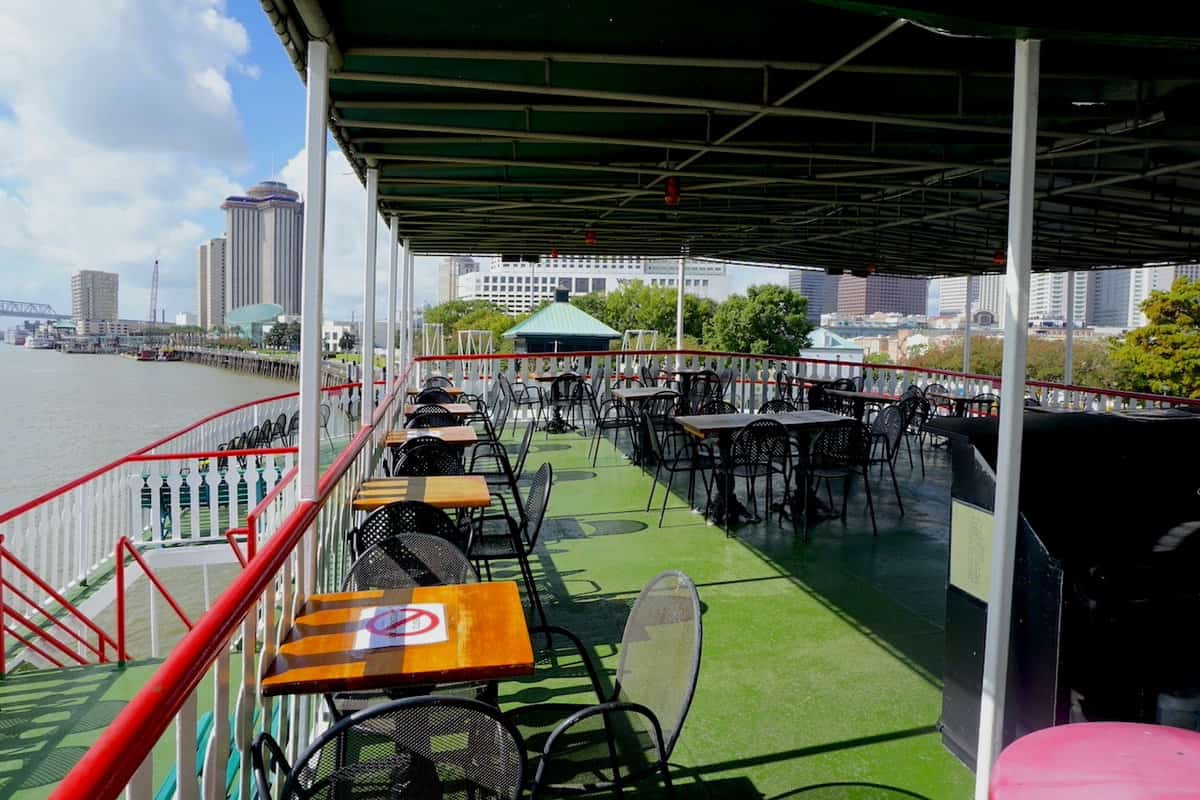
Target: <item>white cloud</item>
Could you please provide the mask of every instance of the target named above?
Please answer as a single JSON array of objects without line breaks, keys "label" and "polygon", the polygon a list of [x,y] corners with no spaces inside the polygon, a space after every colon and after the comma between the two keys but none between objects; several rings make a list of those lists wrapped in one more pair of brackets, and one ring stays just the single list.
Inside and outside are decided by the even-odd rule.
[{"label": "white cloud", "polygon": [[171,310],[194,306],[195,249],[219,199],[242,188],[232,176],[247,166],[248,155],[228,76],[239,68],[250,44],[244,27],[226,14],[223,0],[118,0],[102,3],[75,2],[51,15],[42,0],[4,0],[0,5],[0,237],[0,296],[40,301],[68,307],[69,273],[84,267],[121,272],[121,315],[143,317],[152,261],[160,258],[164,291],[159,302]]},{"label": "white cloud", "polygon": [[[326,215],[324,281],[324,310],[327,318],[348,319],[352,314],[361,320],[362,311],[366,191],[341,151],[336,149],[328,151],[326,167]],[[418,307],[426,302],[436,302],[437,286],[437,267],[441,259],[418,257],[415,264],[414,299]],[[384,220],[378,221],[377,252],[377,319],[384,313],[390,253]],[[305,189],[307,173],[303,149],[281,169],[279,179],[303,194]]]}]

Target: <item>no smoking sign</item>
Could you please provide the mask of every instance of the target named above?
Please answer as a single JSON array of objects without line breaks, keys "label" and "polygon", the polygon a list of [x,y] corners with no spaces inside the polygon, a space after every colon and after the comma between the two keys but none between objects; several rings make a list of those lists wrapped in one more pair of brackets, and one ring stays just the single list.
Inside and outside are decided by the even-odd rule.
[{"label": "no smoking sign", "polygon": [[360,618],[362,625],[355,638],[354,649],[372,649],[386,647],[407,646],[440,643],[447,640],[444,604],[407,604],[366,608]]}]

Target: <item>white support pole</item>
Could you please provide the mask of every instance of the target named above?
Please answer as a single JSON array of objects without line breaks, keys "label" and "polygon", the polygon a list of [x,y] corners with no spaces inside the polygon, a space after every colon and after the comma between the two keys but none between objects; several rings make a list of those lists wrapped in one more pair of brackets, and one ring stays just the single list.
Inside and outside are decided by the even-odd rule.
[{"label": "white support pole", "polygon": [[1009,198],[1008,252],[1005,281],[1006,301],[992,551],[976,771],[975,800],[987,800],[992,765],[1002,749],[1016,544],[1026,368],[1027,326],[1031,266],[1040,42],[1021,39],[1015,43],[1014,100]]},{"label": "white support pole", "polygon": [[1075,323],[1073,314],[1075,301],[1075,272],[1068,272],[1066,282],[1066,315],[1064,366],[1064,383],[1069,385],[1073,383],[1073,337]]},{"label": "white support pole", "polygon": [[366,209],[363,308],[363,318],[361,334],[362,381],[361,412],[361,427],[370,427],[374,416],[374,344],[376,297],[376,260],[378,182],[379,171],[377,166],[368,166],[366,173]]},{"label": "white support pole", "polygon": [[962,373],[971,373],[970,363],[971,355],[971,338],[972,334],[971,327],[973,309],[972,304],[972,295],[975,283],[974,275],[968,275],[966,279],[966,293],[964,319],[963,352]]},{"label": "white support pole", "polygon": [[[685,250],[680,255],[677,272],[676,321],[676,332],[675,349],[680,352],[683,348],[684,314],[684,290],[687,254]],[[675,365],[677,369],[682,368],[682,356],[678,351],[675,357]]]},{"label": "white support pole", "polygon": [[388,309],[387,327],[386,362],[386,375],[389,391],[394,387],[397,373],[396,364],[396,324],[398,285],[398,254],[399,244],[397,232],[398,218],[393,214],[389,219],[389,247],[390,253],[387,309]]},{"label": "white support pole", "polygon": [[326,151],[328,108],[328,44],[315,40],[308,43],[307,58],[306,164],[307,171],[303,236],[301,327],[302,334],[299,370],[299,404],[300,416],[298,472],[299,500],[316,500],[321,459],[320,418],[322,354],[322,296],[326,187]]},{"label": "white support pole", "polygon": [[[411,365],[414,351],[413,316],[412,311],[412,289],[413,267],[411,240],[405,237],[403,244],[403,296],[402,303],[403,311],[402,316],[404,331],[402,338],[403,348],[401,359],[405,369]],[[409,386],[415,386],[415,369],[410,373]]]}]

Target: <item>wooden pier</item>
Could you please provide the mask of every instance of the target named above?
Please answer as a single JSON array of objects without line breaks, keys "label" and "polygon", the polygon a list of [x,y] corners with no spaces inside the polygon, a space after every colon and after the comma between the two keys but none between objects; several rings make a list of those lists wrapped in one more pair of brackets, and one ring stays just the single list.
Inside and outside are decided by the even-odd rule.
[{"label": "wooden pier", "polygon": [[[263,354],[258,352],[196,347],[176,347],[175,352],[185,361],[294,382],[298,381],[299,357],[280,354]],[[322,384],[328,387],[349,382],[349,365],[341,361],[327,360],[322,363]]]}]

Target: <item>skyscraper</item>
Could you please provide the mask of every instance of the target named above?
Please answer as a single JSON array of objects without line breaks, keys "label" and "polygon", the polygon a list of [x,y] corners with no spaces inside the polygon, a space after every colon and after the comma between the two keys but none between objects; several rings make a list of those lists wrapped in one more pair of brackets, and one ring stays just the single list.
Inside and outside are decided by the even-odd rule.
[{"label": "skyscraper", "polygon": [[[952,316],[965,314],[966,306],[968,279],[965,275],[952,277],[934,279],[931,283],[931,288],[936,287],[939,293],[936,313],[940,316]],[[972,290],[971,305],[973,313],[978,310],[981,286],[978,276],[972,283]]]},{"label": "skyscraper", "polygon": [[1127,328],[1129,317],[1129,296],[1132,270],[1127,269],[1096,270],[1089,275],[1088,293],[1087,323],[1094,326]]},{"label": "skyscraper", "polygon": [[1142,267],[1130,270],[1130,285],[1128,301],[1128,327],[1135,328],[1145,326],[1149,322],[1141,309],[1141,305],[1153,291],[1168,291],[1176,279],[1182,277],[1192,280],[1200,280],[1200,265],[1191,264],[1187,265]]},{"label": "skyscraper", "polygon": [[287,314],[299,314],[301,301],[301,264],[303,217],[303,207],[298,194],[280,181],[264,181],[249,189],[246,196],[230,196],[222,203],[221,208],[226,211],[225,286],[224,310],[228,311],[247,304],[272,303],[280,305]]},{"label": "skyscraper", "polygon": [[101,321],[116,322],[118,318],[118,290],[119,274],[94,270],[81,270],[71,275],[72,305],[72,316],[75,321]]},{"label": "skyscraper", "polygon": [[438,304],[458,299],[458,277],[462,275],[479,272],[480,266],[472,257],[448,256],[439,264],[438,299]]},{"label": "skyscraper", "polygon": [[976,283],[979,288],[977,307],[978,311],[984,311],[992,314],[997,323],[1003,324],[1005,305],[1005,289],[1004,284],[1005,274],[987,274],[976,277]]},{"label": "skyscraper", "polygon": [[839,278],[818,270],[795,270],[788,273],[788,287],[807,298],[807,319],[814,325],[820,325],[821,314],[837,312]]},{"label": "skyscraper", "polygon": [[870,314],[878,312],[886,312],[910,315],[925,315],[928,278],[910,278],[888,275],[872,275],[865,277],[843,275],[838,282],[837,311],[844,314]]},{"label": "skyscraper", "polygon": [[[1030,286],[1029,319],[1038,319],[1067,320],[1067,292],[1068,272],[1042,272],[1031,274]],[[1088,302],[1088,273],[1076,273],[1074,282],[1073,311],[1071,317],[1076,325],[1083,325],[1086,320]]]},{"label": "skyscraper", "polygon": [[219,237],[200,245],[198,255],[198,278],[197,282],[198,302],[197,312],[200,328],[209,329],[224,325],[225,307],[225,270],[226,239]]}]

